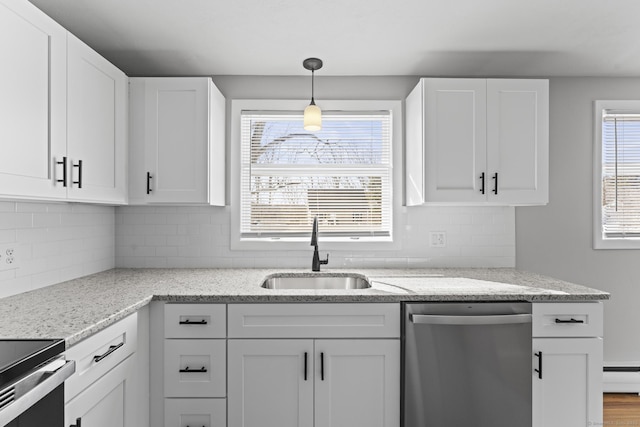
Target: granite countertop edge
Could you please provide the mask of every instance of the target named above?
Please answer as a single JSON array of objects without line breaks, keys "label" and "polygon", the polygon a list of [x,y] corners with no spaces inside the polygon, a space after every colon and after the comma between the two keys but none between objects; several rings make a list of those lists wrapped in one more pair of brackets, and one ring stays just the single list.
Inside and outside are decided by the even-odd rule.
[{"label": "granite countertop edge", "polygon": [[[28,292],[0,299],[0,338],[60,338],[65,340],[67,348],[137,311],[152,301],[195,303],[296,303],[330,302],[347,303],[374,303],[414,301],[449,301],[561,301],[582,302],[606,300],[611,296],[606,292],[548,277],[507,268],[483,269],[440,269],[340,269],[328,270],[320,274],[337,275],[358,274],[366,276],[372,284],[372,289],[352,290],[277,290],[265,289],[260,286],[264,278],[274,275],[318,275],[307,270],[296,269],[113,269]],[[425,286],[424,283],[437,283],[436,287]]]}]

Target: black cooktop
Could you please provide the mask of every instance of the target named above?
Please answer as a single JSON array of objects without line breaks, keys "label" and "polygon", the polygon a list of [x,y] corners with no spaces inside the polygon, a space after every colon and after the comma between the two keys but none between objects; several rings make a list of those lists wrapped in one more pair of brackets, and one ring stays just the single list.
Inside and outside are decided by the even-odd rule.
[{"label": "black cooktop", "polygon": [[32,339],[0,339],[0,388],[4,385],[23,375],[30,370],[48,360],[64,352],[65,347],[63,339],[50,339],[46,340]]}]

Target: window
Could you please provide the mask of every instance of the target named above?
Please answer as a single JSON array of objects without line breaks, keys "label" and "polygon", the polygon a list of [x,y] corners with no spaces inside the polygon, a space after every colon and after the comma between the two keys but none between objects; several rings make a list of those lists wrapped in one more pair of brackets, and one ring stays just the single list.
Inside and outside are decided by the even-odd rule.
[{"label": "window", "polygon": [[597,101],[596,106],[596,146],[595,153],[596,163],[594,203],[595,207],[594,248],[605,249],[640,248],[640,101]]},{"label": "window", "polygon": [[314,133],[303,130],[301,111],[255,111],[243,110],[240,115],[240,159],[240,227],[240,239],[283,240],[308,239],[314,216],[318,216],[323,240],[390,240],[392,233],[392,212],[391,111],[323,111],[323,129]]}]

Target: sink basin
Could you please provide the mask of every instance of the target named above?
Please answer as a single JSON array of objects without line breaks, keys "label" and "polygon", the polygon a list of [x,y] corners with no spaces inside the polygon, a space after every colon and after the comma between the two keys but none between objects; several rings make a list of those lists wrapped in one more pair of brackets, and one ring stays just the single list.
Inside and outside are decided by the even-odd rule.
[{"label": "sink basin", "polygon": [[342,289],[362,289],[371,288],[370,284],[364,276],[358,275],[295,275],[288,274],[284,275],[269,276],[263,283],[261,287],[269,289],[331,289],[335,290]]}]

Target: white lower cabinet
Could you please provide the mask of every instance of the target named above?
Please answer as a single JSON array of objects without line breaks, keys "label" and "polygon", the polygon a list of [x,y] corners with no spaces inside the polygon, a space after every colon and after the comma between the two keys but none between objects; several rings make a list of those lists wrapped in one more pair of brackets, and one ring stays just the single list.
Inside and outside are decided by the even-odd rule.
[{"label": "white lower cabinet", "polygon": [[[537,338],[533,340],[535,374],[533,381],[533,427],[581,427],[591,425],[602,425],[602,338],[576,338],[568,339],[546,338]],[[542,373],[538,374],[540,358],[542,358]]]},{"label": "white lower cabinet", "polygon": [[65,426],[116,427],[132,427],[136,425],[135,407],[136,403],[133,388],[133,358],[128,358],[65,405]]},{"label": "white lower cabinet", "polygon": [[[279,316],[275,316],[269,304],[229,305],[228,376],[228,427],[235,427],[396,427],[400,425],[400,375],[399,304],[310,304],[305,312],[305,304],[282,304],[278,306]],[[339,325],[349,325],[349,337],[342,337]],[[250,330],[243,327],[248,317],[252,318]],[[339,339],[331,339],[331,333],[338,334]],[[344,312],[346,306],[351,311],[348,317]],[[352,319],[361,319],[358,327]],[[287,335],[292,338],[276,339]],[[394,309],[396,316],[389,315]],[[260,324],[266,327],[261,332]]]},{"label": "white lower cabinet", "polygon": [[132,427],[137,426],[138,406],[146,408],[143,402],[137,402],[141,394],[136,381],[137,376],[137,314],[133,314],[73,346],[65,352],[66,359],[76,361],[76,371],[65,383],[65,426],[114,427]]},{"label": "white lower cabinet", "polygon": [[602,401],[603,363],[602,312],[602,303],[539,303],[533,305],[533,376],[532,395],[533,427],[577,427],[602,425],[603,419]]},{"label": "white lower cabinet", "polygon": [[229,340],[229,385],[228,396],[229,426],[255,427],[259,426],[298,427],[376,426],[385,427],[399,426],[399,404],[400,352],[398,340],[374,340],[362,339],[340,340],[286,340],[267,339],[263,340]]}]

